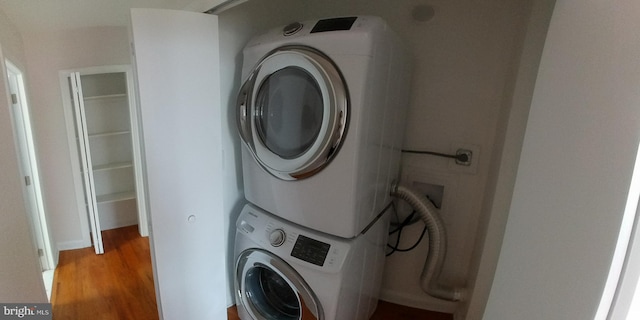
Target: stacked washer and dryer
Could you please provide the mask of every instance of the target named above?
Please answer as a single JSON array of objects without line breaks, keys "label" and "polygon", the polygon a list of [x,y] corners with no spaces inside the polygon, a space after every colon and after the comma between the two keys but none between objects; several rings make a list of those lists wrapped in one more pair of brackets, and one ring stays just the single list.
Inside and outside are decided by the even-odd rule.
[{"label": "stacked washer and dryer", "polygon": [[409,70],[405,55],[397,37],[380,17],[356,16],[299,22],[271,30],[250,40],[243,52],[243,83],[238,98],[238,126],[243,142],[242,155],[245,197],[250,202],[243,209],[236,222],[235,265],[235,296],[239,314],[243,320],[295,319],[357,320],[370,318],[376,307],[384,263],[388,224],[387,210],[390,204],[390,185],[398,176],[401,146],[408,95]]}]

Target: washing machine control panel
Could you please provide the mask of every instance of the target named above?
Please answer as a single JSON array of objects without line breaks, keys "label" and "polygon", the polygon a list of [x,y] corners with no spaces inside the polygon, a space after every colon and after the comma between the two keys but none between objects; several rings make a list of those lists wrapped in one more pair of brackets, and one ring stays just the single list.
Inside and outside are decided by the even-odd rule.
[{"label": "washing machine control panel", "polygon": [[284,259],[289,263],[303,265],[308,268],[316,269],[325,272],[339,272],[345,262],[351,246],[348,241],[293,224],[263,211],[251,205],[246,205],[236,223],[237,231],[254,242],[257,246],[269,251]]},{"label": "washing machine control panel", "polygon": [[326,243],[307,237],[303,235],[299,235],[297,239],[291,252],[292,256],[297,258],[319,266],[323,266],[330,248],[330,244]]}]

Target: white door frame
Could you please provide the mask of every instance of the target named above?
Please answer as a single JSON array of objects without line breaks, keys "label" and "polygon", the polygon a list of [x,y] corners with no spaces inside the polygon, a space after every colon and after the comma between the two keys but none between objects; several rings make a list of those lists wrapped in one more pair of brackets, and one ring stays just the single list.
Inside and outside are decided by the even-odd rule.
[{"label": "white door frame", "polygon": [[611,319],[635,319],[640,311],[640,289],[639,285],[640,275],[640,144],[637,153],[626,205],[616,247],[604,291],[594,319],[598,320]]},{"label": "white door frame", "polygon": [[11,112],[14,132],[19,159],[20,172],[24,179],[23,190],[25,205],[28,214],[34,240],[38,253],[42,271],[54,269],[56,263],[51,245],[51,241],[40,183],[37,158],[33,139],[31,122],[23,74],[19,68],[8,60],[5,60],[11,97]]}]

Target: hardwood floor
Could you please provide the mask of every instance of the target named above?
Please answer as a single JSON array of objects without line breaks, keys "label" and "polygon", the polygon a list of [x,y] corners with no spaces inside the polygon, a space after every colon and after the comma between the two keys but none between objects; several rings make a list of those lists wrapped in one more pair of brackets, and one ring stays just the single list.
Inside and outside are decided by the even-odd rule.
[{"label": "hardwood floor", "polygon": [[[55,272],[52,296],[53,320],[156,320],[158,317],[152,273],[148,238],[139,237],[136,225],[112,230],[103,231],[105,255],[95,255],[93,248],[63,251],[60,254],[58,266]],[[380,301],[377,309],[371,320],[453,320],[452,315],[411,308]],[[239,320],[235,306],[228,309],[228,320]]]},{"label": "hardwood floor", "polygon": [[102,231],[105,255],[96,255],[93,248],[87,248],[75,250],[61,251],[58,265],[55,272],[51,299],[54,320],[88,320],[101,319],[105,320],[118,319],[154,320],[158,318],[150,256],[148,238],[143,238],[139,236],[136,225],[112,230]]}]

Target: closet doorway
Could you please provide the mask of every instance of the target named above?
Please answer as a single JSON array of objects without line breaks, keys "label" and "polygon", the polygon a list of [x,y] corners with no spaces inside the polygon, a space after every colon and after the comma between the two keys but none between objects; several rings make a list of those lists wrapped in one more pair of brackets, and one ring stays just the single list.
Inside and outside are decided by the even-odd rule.
[{"label": "closet doorway", "polygon": [[104,253],[102,231],[137,224],[141,236],[148,236],[148,229],[146,207],[144,197],[137,113],[131,67],[119,65],[60,71],[60,76],[71,157],[83,235],[84,239],[90,239],[97,255]]}]

